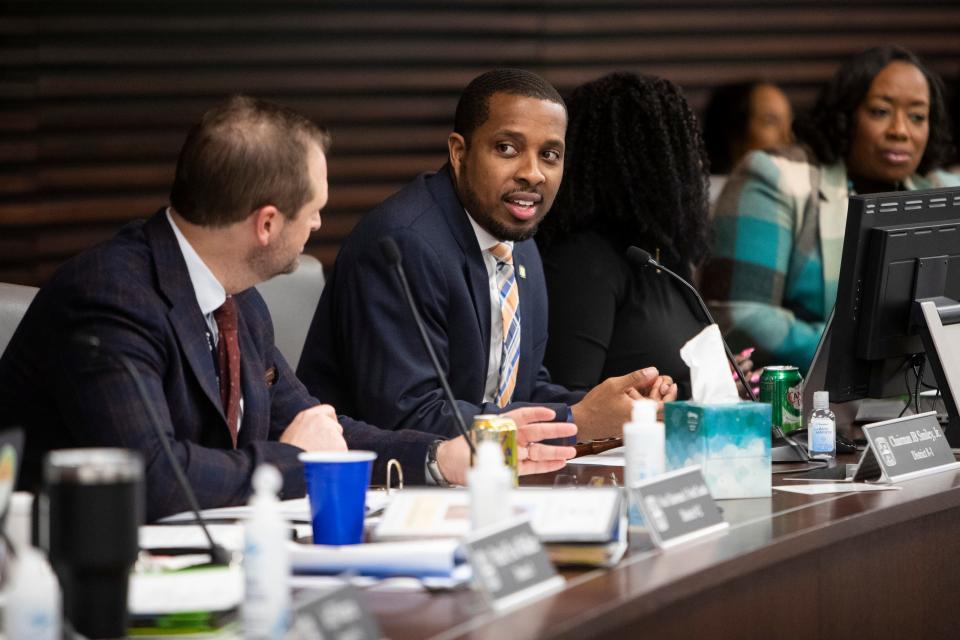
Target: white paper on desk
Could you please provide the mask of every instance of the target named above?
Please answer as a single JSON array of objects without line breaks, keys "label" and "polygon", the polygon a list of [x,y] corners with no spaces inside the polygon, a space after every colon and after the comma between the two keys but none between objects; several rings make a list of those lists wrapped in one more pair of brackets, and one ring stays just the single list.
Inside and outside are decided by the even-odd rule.
[{"label": "white paper on desk", "polygon": [[578,457],[567,461],[567,464],[575,464],[622,467],[625,465],[625,461],[624,447],[620,446],[600,453]]},{"label": "white paper on desk", "polygon": [[[281,513],[287,521],[310,523],[311,519],[310,508],[307,497],[281,501],[280,506]],[[243,520],[248,518],[250,514],[250,507],[245,505],[208,509],[201,511],[202,518],[209,520]],[[381,509],[389,502],[389,497],[384,490],[368,490],[366,497],[366,512],[370,513]],[[194,521],[194,516],[192,512],[183,512],[161,519],[161,523],[174,523],[184,521]]]},{"label": "white paper on desk", "polygon": [[399,576],[433,576],[450,577],[465,558],[459,549],[461,544],[458,539],[435,539],[427,541],[390,542],[337,546],[289,543],[291,566],[295,573],[335,574],[349,572],[378,577]]},{"label": "white paper on desk", "polygon": [[[537,536],[545,543],[562,542],[601,543],[613,540],[619,523],[621,491],[617,487],[549,488],[523,487],[510,492],[514,514],[528,517]],[[462,537],[470,531],[468,491],[456,489],[406,489],[395,495],[380,524],[373,533],[376,540],[422,540],[426,538]]]},{"label": "white paper on desk", "polygon": [[[200,510],[201,516],[206,520],[244,520],[250,516],[251,508],[245,504],[236,506]],[[281,513],[286,520],[309,522],[310,518],[309,504],[306,497],[279,502]],[[165,523],[173,523],[185,521],[194,521],[194,513],[187,511],[164,518],[159,521]]]},{"label": "white paper on desk", "polygon": [[[201,528],[197,525],[147,525],[139,527],[139,548],[144,549],[155,550],[178,549],[207,549],[209,544]],[[215,542],[229,551],[242,551],[244,543],[244,524],[210,524],[208,529]]]},{"label": "white paper on desk", "polygon": [[288,584],[295,589],[329,589],[338,587],[348,582],[355,587],[369,591],[389,592],[403,592],[433,590],[443,589],[448,590],[466,586],[472,577],[472,572],[468,563],[457,567],[450,577],[426,576],[419,578],[401,576],[386,578],[377,578],[368,576],[352,575],[291,575]]},{"label": "white paper on desk", "polygon": [[200,569],[173,572],[135,573],[131,575],[128,597],[128,608],[131,614],[150,615],[185,612],[212,612],[227,611],[238,607],[242,601],[244,587],[242,569],[237,565],[225,567],[211,567]]},{"label": "white paper on desk", "polygon": [[895,490],[901,489],[901,487],[888,484],[882,484],[843,482],[835,482],[831,483],[822,483],[784,486],[774,486],[773,489],[786,492],[808,495],[815,495],[835,493],[861,492]]},{"label": "white paper on desk", "polygon": [[689,340],[680,350],[681,359],[687,364],[690,370],[692,397],[693,402],[708,404],[727,404],[739,402],[740,398],[733,380],[718,325],[712,324],[703,329],[699,334]]}]

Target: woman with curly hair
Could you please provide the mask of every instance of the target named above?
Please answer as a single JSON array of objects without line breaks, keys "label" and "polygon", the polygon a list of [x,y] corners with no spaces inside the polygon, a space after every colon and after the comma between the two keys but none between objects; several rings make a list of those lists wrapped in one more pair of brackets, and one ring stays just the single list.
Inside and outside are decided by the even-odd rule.
[{"label": "woman with curly hair", "polygon": [[708,178],[706,157],[695,116],[676,85],[659,78],[617,72],[576,88],[568,100],[567,148],[563,181],[551,211],[535,236],[543,256],[550,305],[549,334],[545,363],[554,380],[571,388],[590,388],[603,379],[652,364],[678,382],[680,397],[689,396],[689,372],[677,353],[684,343],[704,327],[689,296],[667,275],[637,268],[626,260],[625,250],[633,244],[650,252],[667,267],[689,278],[708,247]]},{"label": "woman with curly hair", "polygon": [[799,144],[781,150],[751,152],[733,172],[717,202],[714,223],[715,241],[711,259],[704,268],[702,289],[733,349],[755,345],[754,362],[759,365],[786,364],[808,367],[827,318],[835,302],[849,195],[960,185],[959,177],[937,170],[947,158],[952,145],[941,81],[909,51],[892,45],[866,50],[845,63],[821,92],[812,110],[794,125]]}]

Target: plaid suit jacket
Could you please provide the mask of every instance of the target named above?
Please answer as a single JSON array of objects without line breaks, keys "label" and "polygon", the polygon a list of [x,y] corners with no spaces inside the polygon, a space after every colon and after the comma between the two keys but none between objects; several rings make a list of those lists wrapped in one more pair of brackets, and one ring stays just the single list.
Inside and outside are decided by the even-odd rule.
[{"label": "plaid suit jacket", "polygon": [[[796,145],[781,150],[750,153],[731,174],[717,202],[714,220],[715,242],[712,255],[702,272],[702,291],[733,350],[755,346],[754,360],[759,364],[793,364],[804,370],[808,367],[836,297],[849,192],[848,178],[843,163],[825,166],[816,163],[806,148]],[[927,176],[913,175],[904,182],[910,190],[960,184],[960,176],[936,170]]]},{"label": "plaid suit jacket", "polygon": [[[95,358],[72,338],[79,333],[96,336],[104,347],[125,354],[136,366],[202,508],[241,504],[249,498],[251,472],[264,461],[277,466],[284,477],[283,498],[303,496],[305,488],[298,448],[277,440],[298,412],[316,404],[275,347],[272,324],[265,303],[253,287],[237,295],[244,409],[237,447],[233,449],[219,394],[216,372],[205,325],[180,249],[162,209],[149,220],[131,223],[113,239],[67,262],[38,294],[0,361],[0,415],[25,426],[27,437],[23,484],[37,484],[43,454],[52,449],[85,446],[117,446],[138,450],[144,457],[147,480],[147,516],[150,521],[188,508],[130,377],[110,358]],[[435,438],[424,433],[393,434],[345,417],[341,419],[349,446],[378,451],[377,475],[381,475],[389,456],[400,459],[408,481],[422,481],[427,448]]]}]

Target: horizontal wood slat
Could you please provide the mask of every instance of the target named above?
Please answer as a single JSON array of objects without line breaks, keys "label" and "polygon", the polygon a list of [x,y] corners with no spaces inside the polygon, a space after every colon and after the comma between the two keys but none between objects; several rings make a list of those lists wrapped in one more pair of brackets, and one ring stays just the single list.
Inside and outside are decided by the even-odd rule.
[{"label": "horizontal wood slat", "polygon": [[[138,193],[134,195],[114,195],[92,196],[78,195],[60,198],[48,198],[38,203],[25,203],[7,202],[0,204],[0,225],[7,227],[60,224],[67,220],[71,223],[111,220],[128,220],[154,211],[166,202],[168,190],[151,193]],[[404,182],[375,183],[369,182],[361,185],[343,185],[331,191],[327,215],[331,212],[352,211],[366,211],[398,189]],[[412,171],[407,178],[411,179],[417,175],[418,171]],[[424,167],[435,170],[438,166]]]},{"label": "horizontal wood slat", "polygon": [[[226,36],[266,31],[319,34],[410,33],[417,36],[450,33],[501,35],[579,34],[587,30],[601,35],[628,31],[644,34],[671,31],[731,32],[812,29],[835,31],[853,31],[874,28],[941,28],[944,20],[957,19],[960,9],[945,3],[911,2],[908,11],[901,2],[886,7],[822,1],[798,8],[771,0],[751,7],[736,2],[722,3],[705,10],[701,7],[682,7],[667,9],[644,9],[644,2],[638,1],[614,9],[592,8],[589,2],[567,11],[545,3],[534,9],[494,7],[488,10],[470,10],[469,2],[450,2],[451,9],[409,7],[396,9],[360,7],[354,10],[328,10],[319,2],[311,9],[286,11],[279,2],[272,13],[267,9],[232,15],[206,15],[174,3],[165,3],[169,13],[156,15],[83,15],[49,16],[36,28],[36,33],[58,36],[94,36],[115,33],[130,37],[144,35]],[[7,18],[0,27],[0,32],[31,33],[31,18]],[[222,14],[243,10],[224,6]],[[74,2],[74,10],[79,6],[90,3]]]},{"label": "horizontal wood slat", "polygon": [[712,86],[759,76],[780,83],[799,109],[811,102],[819,86],[849,54],[879,44],[895,42],[914,49],[943,75],[960,73],[960,3],[946,0],[917,0],[906,5],[896,0],[594,0],[451,0],[168,0],[160,3],[135,0],[6,0],[0,20],[0,281],[40,284],[62,260],[111,234],[126,220],[146,215],[164,204],[178,149],[189,126],[214,102],[232,93],[245,92],[281,102],[329,126],[335,139],[329,161],[331,196],[322,227],[307,248],[330,266],[342,238],[366,211],[419,173],[441,166],[458,93],[473,76],[497,65],[536,69],[563,91],[605,73],[621,69],[664,76],[681,85],[694,108],[702,109]]},{"label": "horizontal wood slat", "polygon": [[[270,65],[277,64],[305,66],[337,63],[352,65],[390,60],[392,64],[438,65],[438,54],[444,67],[453,63],[477,64],[479,44],[487,44],[477,39],[441,39],[427,43],[402,39],[377,38],[373,40],[352,40],[346,48],[343,42],[273,43],[254,49],[241,45],[197,44],[183,50],[172,50],[159,46],[124,45],[95,43],[88,46],[51,44],[40,49],[12,49],[5,54],[7,64],[13,66],[41,65],[52,68],[69,69],[99,64],[114,69],[133,68],[149,70],[155,68],[215,66],[236,71],[244,65]],[[566,37],[535,44],[509,40],[497,41],[494,59],[542,57],[544,63],[581,63],[586,61],[687,60],[698,61],[717,57],[734,58],[757,55],[774,58],[793,57],[801,47],[808,56],[838,56],[854,49],[866,48],[876,43],[876,34],[858,32],[839,41],[834,34],[770,34],[766,32],[736,41],[726,34],[662,36],[612,35],[598,43],[596,37]],[[896,42],[921,54],[950,50],[955,43],[956,34],[930,34],[924,29],[903,32]],[[959,10],[954,19],[960,25]]]},{"label": "horizontal wood slat", "polygon": [[[154,189],[160,191],[169,187],[173,179],[174,167],[170,162],[139,164],[130,163],[112,164],[90,164],[43,168],[31,174],[10,174],[0,181],[0,195],[11,195],[40,189],[48,192],[63,191],[98,191],[106,189],[127,190],[139,188]],[[439,167],[446,159],[442,153],[369,156],[332,156],[329,163],[329,178],[339,184],[352,182],[367,183],[373,180],[388,180],[402,182],[409,179],[417,172]]]}]

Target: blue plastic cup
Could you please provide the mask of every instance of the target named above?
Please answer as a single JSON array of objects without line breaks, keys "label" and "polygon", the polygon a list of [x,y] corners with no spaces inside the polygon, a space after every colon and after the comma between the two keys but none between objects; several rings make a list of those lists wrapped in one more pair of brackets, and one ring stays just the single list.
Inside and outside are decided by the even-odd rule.
[{"label": "blue plastic cup", "polygon": [[365,500],[372,473],[372,465],[377,456],[374,452],[360,450],[340,452],[305,452],[298,456],[304,467],[307,494],[309,499],[314,543],[332,545],[357,544],[362,542],[365,510]]}]

